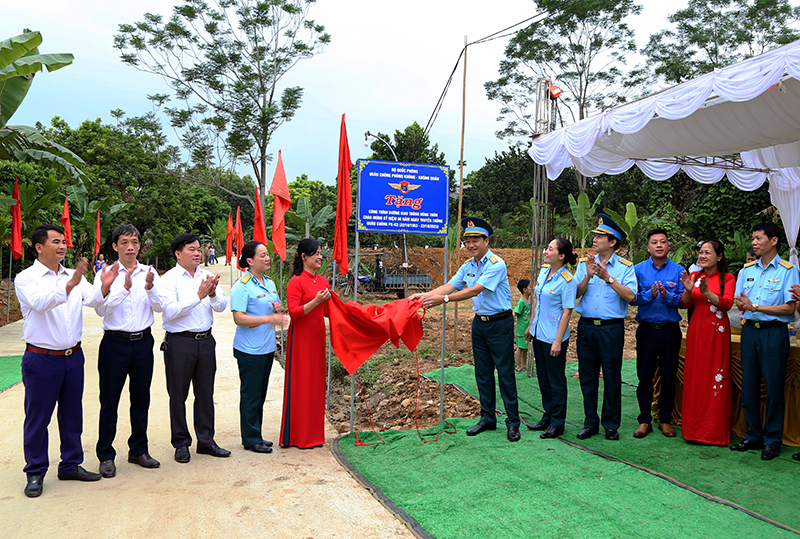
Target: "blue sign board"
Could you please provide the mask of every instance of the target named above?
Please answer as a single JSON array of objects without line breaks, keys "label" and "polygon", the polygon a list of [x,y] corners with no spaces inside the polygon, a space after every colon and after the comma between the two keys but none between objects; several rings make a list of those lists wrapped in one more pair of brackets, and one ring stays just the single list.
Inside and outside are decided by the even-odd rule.
[{"label": "blue sign board", "polygon": [[365,160],[360,159],[357,164],[358,170],[357,215],[357,230],[365,232],[400,233],[446,236],[448,231],[449,179],[449,167],[444,165],[436,165]]}]

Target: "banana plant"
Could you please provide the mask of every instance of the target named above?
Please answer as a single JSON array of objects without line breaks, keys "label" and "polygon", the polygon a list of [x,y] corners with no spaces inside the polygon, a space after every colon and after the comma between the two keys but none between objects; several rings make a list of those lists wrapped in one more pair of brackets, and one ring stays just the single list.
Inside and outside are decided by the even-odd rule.
[{"label": "banana plant", "polygon": [[[298,199],[296,210],[288,210],[285,215],[286,224],[291,225],[291,232],[286,230],[286,238],[293,241],[300,241],[303,237],[308,238],[312,238],[312,231],[319,231],[326,227],[328,223],[335,215],[332,205],[327,205],[314,215],[308,197],[303,196]],[[298,234],[302,229],[305,235],[301,238]]]},{"label": "banana plant", "polygon": [[648,254],[644,247],[646,242],[646,235],[648,231],[657,226],[664,223],[664,220],[656,217],[658,211],[643,217],[639,217],[636,206],[633,202],[626,203],[626,211],[624,217],[613,211],[608,209],[603,210],[623,229],[627,236],[629,256],[635,264],[647,258]]},{"label": "banana plant", "polygon": [[112,204],[111,196],[98,200],[89,200],[85,186],[80,182],[79,184],[67,186],[66,191],[69,202],[75,253],[81,253],[86,248],[93,243],[96,227],[97,212],[100,212],[101,231],[100,238],[101,244],[105,243],[112,226],[115,222],[116,214],[128,207],[129,203]]},{"label": "banana plant", "polygon": [[604,193],[602,190],[597,196],[594,202],[590,204],[588,195],[584,192],[579,195],[577,201],[571,193],[568,196],[571,212],[576,224],[577,234],[580,238],[581,249],[585,249],[585,240],[594,225],[593,220],[597,205]]}]

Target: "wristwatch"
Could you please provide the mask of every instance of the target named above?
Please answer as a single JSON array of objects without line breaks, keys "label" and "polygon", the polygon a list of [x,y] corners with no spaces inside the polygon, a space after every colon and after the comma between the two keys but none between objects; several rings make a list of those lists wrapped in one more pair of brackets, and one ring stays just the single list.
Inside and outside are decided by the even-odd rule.
[{"label": "wristwatch", "polygon": [[612,284],[615,282],[615,278],[611,276],[608,276],[610,277],[606,280],[607,284],[611,285]]},{"label": "wristwatch", "polygon": [[449,303],[450,299],[449,300],[449,295],[444,295],[444,296],[443,300],[445,304]]},{"label": "wristwatch", "polygon": [[756,313],[759,306],[759,304],[754,304],[756,303],[752,304],[752,308],[751,311]]}]

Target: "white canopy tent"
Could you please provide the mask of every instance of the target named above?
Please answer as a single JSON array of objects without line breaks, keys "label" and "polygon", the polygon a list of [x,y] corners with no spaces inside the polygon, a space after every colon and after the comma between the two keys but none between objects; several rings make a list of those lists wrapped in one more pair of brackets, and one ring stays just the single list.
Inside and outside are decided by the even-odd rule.
[{"label": "white canopy tent", "polygon": [[800,40],[764,54],[713,72],[640,100],[621,106],[536,138],[529,152],[534,161],[545,166],[548,178],[554,181],[566,167],[573,166],[582,174],[592,177],[602,174],[620,174],[636,164],[649,178],[666,180],[682,169],[694,180],[707,184],[718,182],[725,176],[737,188],[748,191],[758,189],[769,177],[771,201],[780,211],[789,241],[792,263],[798,265],[796,245],[800,223]]}]

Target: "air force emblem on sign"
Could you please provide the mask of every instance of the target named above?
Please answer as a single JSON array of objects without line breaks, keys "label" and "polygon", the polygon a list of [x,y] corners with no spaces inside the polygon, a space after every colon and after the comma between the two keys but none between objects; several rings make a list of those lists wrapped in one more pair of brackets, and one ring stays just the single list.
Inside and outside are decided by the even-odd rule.
[{"label": "air force emblem on sign", "polygon": [[403,193],[407,193],[421,187],[421,185],[413,185],[406,181],[403,181],[399,183],[389,183],[388,185],[393,188],[397,189]]}]

